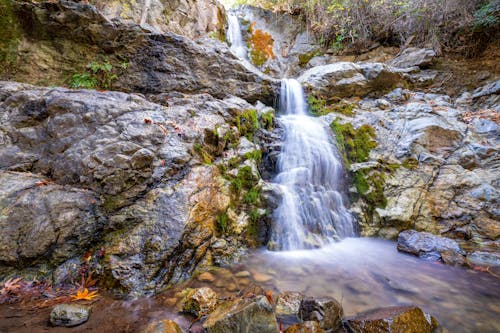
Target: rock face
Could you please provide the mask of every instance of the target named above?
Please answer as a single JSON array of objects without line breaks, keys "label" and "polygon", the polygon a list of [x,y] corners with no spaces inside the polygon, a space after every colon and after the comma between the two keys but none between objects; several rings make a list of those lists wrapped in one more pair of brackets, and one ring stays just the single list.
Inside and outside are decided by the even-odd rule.
[{"label": "rock face", "polygon": [[180,327],[175,322],[171,320],[166,319],[156,322],[154,322],[147,326],[142,332],[143,333],[182,333],[182,331]]},{"label": "rock face", "polygon": [[343,309],[339,302],[332,298],[313,298],[309,297],[301,300],[298,316],[302,321],[317,321],[322,329],[335,331],[341,327],[343,315]]},{"label": "rock face", "polygon": [[402,74],[397,70],[381,63],[361,63],[339,62],[337,63],[314,67],[302,73],[298,79],[303,85],[306,91],[315,93],[327,98],[360,96],[364,96],[373,93],[381,93],[389,89],[402,86],[404,81]]},{"label": "rock face", "polygon": [[[471,111],[472,104],[454,102],[449,96],[409,91],[398,88],[380,98],[366,98],[355,105],[352,116],[331,113],[323,118],[329,123],[336,119],[337,124],[352,124],[354,129],[373,129],[376,148],[368,148],[367,158],[361,161],[350,161],[350,171],[354,183],[350,191],[353,204],[350,210],[357,215],[363,236],[378,236],[395,239],[400,231],[411,229],[428,232],[466,242],[469,248],[496,252],[499,248],[499,230],[498,175],[499,156],[498,151],[498,124],[494,121],[498,114],[493,110],[487,112]],[[358,147],[368,146],[360,142]]]},{"label": "rock face", "polygon": [[391,66],[401,68],[408,68],[416,66],[419,67],[425,67],[430,66],[436,54],[433,49],[408,48],[405,49],[393,59],[389,63]]},{"label": "rock face", "polygon": [[86,306],[75,304],[59,304],[51,311],[50,316],[50,321],[52,325],[56,326],[60,326],[71,327],[79,325],[87,321],[89,317],[89,308]]},{"label": "rock face", "polygon": [[456,241],[445,237],[441,237],[425,232],[419,232],[412,230],[404,231],[399,234],[397,248],[400,251],[415,255],[427,260],[440,260],[444,254],[446,258],[450,256],[465,255],[465,251],[462,250]]},{"label": "rock face", "polygon": [[223,333],[246,332],[275,333],[279,333],[278,325],[271,305],[265,296],[256,296],[258,297],[240,299],[227,302],[219,306],[206,320],[203,324],[208,333]]},{"label": "rock face", "polygon": [[272,102],[277,82],[247,67],[234,56],[225,44],[209,38],[201,39],[195,42],[185,37],[171,33],[158,34],[146,31],[134,24],[126,24],[117,20],[110,21],[92,5],[65,1],[59,3],[45,2],[36,3],[16,1],[12,3],[13,21],[19,22],[15,32],[18,41],[12,55],[13,61],[11,66],[14,70],[4,69],[0,76],[8,79],[46,85],[61,85],[68,82],[68,77],[76,74],[87,73],[89,64],[107,62],[112,66],[112,70],[106,70],[101,74],[109,79],[102,88],[150,94],[178,91],[185,93],[208,93],[222,98],[230,94],[242,97],[253,102],[259,99]]},{"label": "rock face", "polygon": [[108,19],[118,19],[124,22],[128,22],[138,24],[161,33],[171,32],[185,36],[192,39],[208,35],[210,33],[216,33],[223,32],[225,16],[225,11],[222,5],[214,0],[159,0],[139,1],[121,0],[117,1],[95,0],[89,1]]},{"label": "rock face", "polygon": [[[222,177],[217,166],[204,163],[204,158],[214,162],[223,154],[236,156],[241,134],[234,124],[235,116],[254,107],[238,98],[218,100],[206,94],[200,95],[171,97],[164,106],[150,102],[138,95],[115,92],[104,92],[58,88],[42,88],[14,83],[0,82],[0,162],[0,208],[4,214],[0,218],[0,267],[7,269],[45,265],[50,270],[67,261],[70,267],[86,252],[102,252],[93,268],[103,276],[109,286],[128,293],[147,293],[169,282],[182,281],[198,268],[210,266],[215,262],[228,262],[239,251],[238,238],[245,239],[248,215],[237,207],[232,208],[236,215],[241,217],[239,233],[225,241],[217,217],[228,209],[233,196],[230,182]],[[256,169],[256,160],[241,155],[237,160]],[[217,131],[233,141],[219,140],[213,136]],[[229,219],[226,228],[233,222]]]},{"label": "rock face", "polygon": [[401,307],[394,307],[378,309],[368,311],[346,320],[346,326],[350,332],[365,333],[387,332],[398,333],[422,333],[441,332],[439,324],[435,318],[425,314],[420,308],[412,306],[403,306]]}]

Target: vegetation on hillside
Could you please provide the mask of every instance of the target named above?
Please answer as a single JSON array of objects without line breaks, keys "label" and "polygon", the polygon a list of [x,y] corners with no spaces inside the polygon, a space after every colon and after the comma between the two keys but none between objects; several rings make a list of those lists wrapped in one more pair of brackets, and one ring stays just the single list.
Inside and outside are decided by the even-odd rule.
[{"label": "vegetation on hillside", "polygon": [[347,45],[355,49],[363,50],[376,42],[388,45],[407,45],[411,44],[432,46],[438,53],[442,51],[450,51],[459,52],[468,56],[478,55],[484,49],[484,45],[494,40],[498,35],[500,24],[500,0],[237,0],[238,4],[244,3],[304,16],[311,31],[315,33],[324,46],[338,50]]}]

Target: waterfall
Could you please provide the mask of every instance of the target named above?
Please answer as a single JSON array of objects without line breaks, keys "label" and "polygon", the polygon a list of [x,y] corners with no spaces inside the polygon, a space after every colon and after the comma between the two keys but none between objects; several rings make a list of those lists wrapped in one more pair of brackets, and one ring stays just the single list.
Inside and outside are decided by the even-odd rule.
[{"label": "waterfall", "polygon": [[238,18],[234,12],[228,11],[227,17],[228,21],[228,25],[227,38],[230,44],[230,48],[234,54],[241,58],[245,59],[247,56],[247,51],[246,47],[243,42],[242,38],[241,29]]},{"label": "waterfall", "polygon": [[293,79],[283,79],[281,84],[280,109],[280,120],[284,127],[285,133],[285,140],[277,164],[278,173],[273,181],[279,186],[282,197],[281,202],[275,211],[273,217],[274,223],[269,248],[274,249],[289,250],[318,247],[337,239],[354,235],[352,216],[344,205],[342,196],[339,191],[342,178],[344,174],[342,164],[330,131],[319,118],[310,117],[302,88],[299,82]]}]

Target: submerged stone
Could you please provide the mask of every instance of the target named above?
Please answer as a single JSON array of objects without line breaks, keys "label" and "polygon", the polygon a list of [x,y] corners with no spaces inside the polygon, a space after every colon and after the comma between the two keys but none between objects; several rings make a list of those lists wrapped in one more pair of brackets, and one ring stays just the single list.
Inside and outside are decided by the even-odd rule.
[{"label": "submerged stone", "polygon": [[302,300],[300,304],[298,317],[304,321],[317,321],[322,329],[329,330],[335,330],[341,327],[343,313],[343,309],[340,303],[332,297],[315,298],[309,297]]},{"label": "submerged stone", "polygon": [[212,289],[207,287],[189,290],[183,301],[183,306],[182,310],[185,312],[191,313],[199,317],[206,315],[214,311],[217,304],[217,295]]},{"label": "submerged stone", "polygon": [[79,325],[87,321],[89,317],[89,307],[77,304],[59,304],[51,311],[50,316],[50,321],[52,325],[56,326],[60,326],[71,327]]},{"label": "submerged stone", "polygon": [[171,320],[167,319],[159,321],[155,322],[154,322],[148,325],[142,332],[143,333],[182,333],[182,331],[178,324]]},{"label": "submerged stone", "polygon": [[445,237],[438,236],[425,232],[418,232],[414,230],[408,230],[400,233],[398,239],[397,249],[402,252],[406,252],[427,260],[440,260],[453,262],[457,262],[457,256],[463,256],[465,253],[460,247],[456,241]]}]

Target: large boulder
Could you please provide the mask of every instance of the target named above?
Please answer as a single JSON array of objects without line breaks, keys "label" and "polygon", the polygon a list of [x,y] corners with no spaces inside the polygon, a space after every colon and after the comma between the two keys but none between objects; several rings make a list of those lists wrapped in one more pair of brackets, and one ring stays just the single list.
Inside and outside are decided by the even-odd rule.
[{"label": "large boulder", "polygon": [[314,67],[302,73],[298,79],[303,85],[306,91],[320,95],[325,98],[363,96],[370,94],[381,94],[388,90],[404,85],[404,80],[401,72],[384,64],[378,63],[364,63],[338,62],[337,63]]},{"label": "large boulder", "polygon": [[408,68],[417,66],[420,67],[426,67],[432,64],[433,60],[436,55],[435,51],[431,49],[416,48],[410,47],[412,48],[407,48],[398,54],[395,58],[388,62],[391,66],[401,68]]},{"label": "large boulder", "polygon": [[[168,283],[186,279],[199,267],[208,267],[219,261],[229,262],[240,246],[236,237],[229,242],[219,242],[217,217],[231,205],[231,186],[221,175],[217,166],[204,163],[202,152],[209,160],[238,149],[240,133],[232,120],[238,113],[251,109],[252,105],[236,97],[220,101],[207,94],[190,96],[180,95],[171,96],[165,106],[149,102],[140,95],[59,88],[42,88],[20,84],[0,82],[0,180],[0,207],[4,213],[0,218],[0,268],[32,267],[38,272],[37,265],[45,265],[47,272],[58,267],[73,267],[85,252],[102,254],[92,257],[99,272],[109,287],[129,293],[149,293]],[[214,135],[217,131],[230,134],[236,148],[229,148],[229,142],[215,139]],[[243,215],[237,207],[233,207],[237,215]],[[223,243],[233,250],[224,249]]]},{"label": "large boulder", "polygon": [[246,332],[273,333],[279,333],[278,325],[276,319],[273,309],[266,296],[257,296],[255,297],[249,297],[226,302],[218,306],[216,310],[208,316],[206,320],[203,324],[208,333],[223,333]]},{"label": "large boulder", "polygon": [[401,333],[422,333],[441,332],[441,327],[435,318],[424,313],[420,308],[413,306],[401,306],[399,307],[391,307],[372,310],[359,314],[352,318],[348,318],[345,323],[349,332],[364,333],[378,333],[382,332]]},{"label": "large boulder", "polygon": [[418,232],[414,230],[408,230],[400,233],[398,239],[397,249],[402,252],[410,253],[424,259],[431,260],[441,260],[443,255],[447,256],[452,255],[464,255],[465,253],[455,240],[444,237],[437,236],[426,232]]},{"label": "large boulder", "polygon": [[70,81],[73,74],[87,73],[89,64],[108,61],[112,69],[105,69],[102,75],[107,76],[106,86],[101,88],[149,94],[157,94],[174,90],[186,93],[208,93],[222,98],[230,94],[242,97],[253,102],[259,99],[272,102],[278,82],[262,74],[243,63],[232,54],[227,46],[219,41],[208,38],[200,39],[196,42],[188,38],[168,32],[162,34],[150,32],[134,24],[126,24],[119,20],[109,20],[93,6],[88,4],[65,1],[59,3],[47,2],[31,2],[13,1],[12,6],[12,20],[19,23],[14,26],[16,42],[9,50],[12,54],[11,70],[5,69],[0,77],[31,83],[47,85],[61,85]]}]

